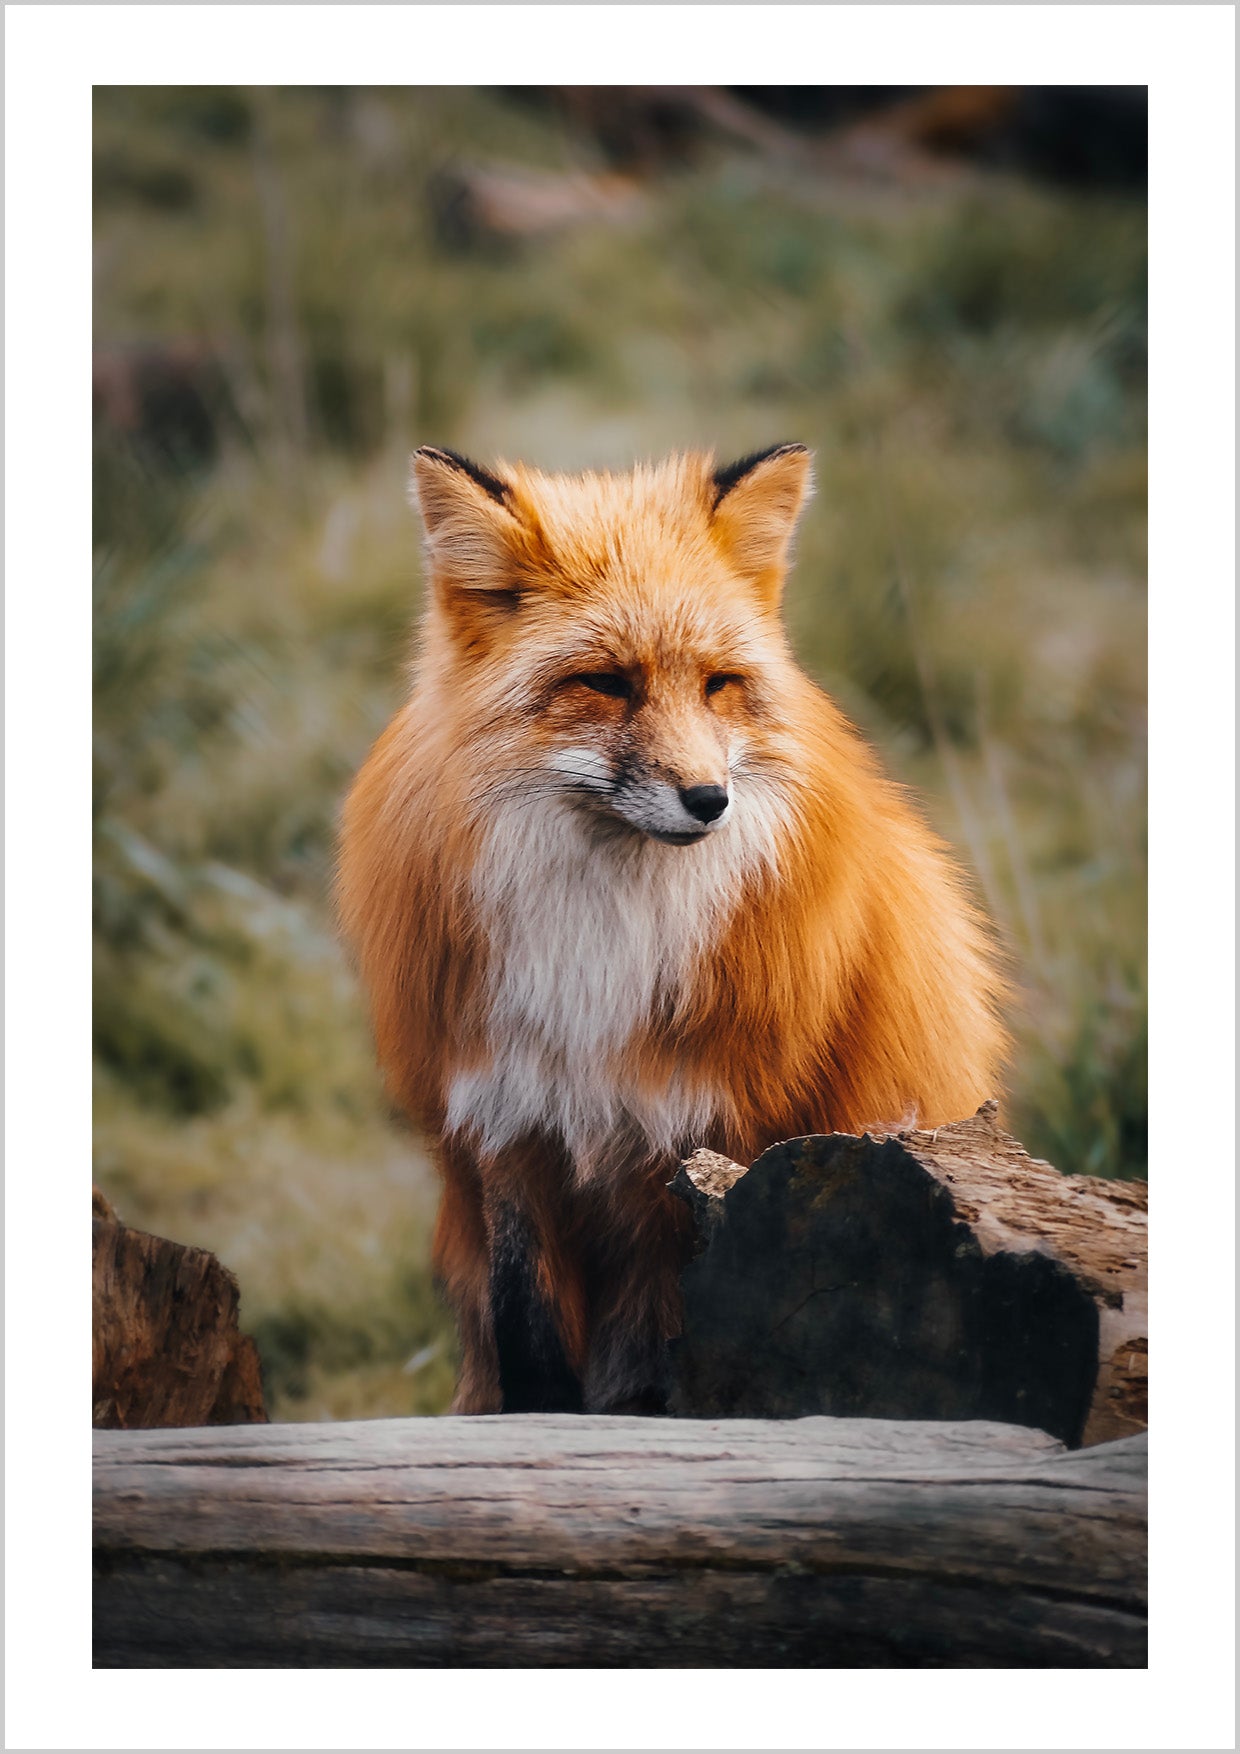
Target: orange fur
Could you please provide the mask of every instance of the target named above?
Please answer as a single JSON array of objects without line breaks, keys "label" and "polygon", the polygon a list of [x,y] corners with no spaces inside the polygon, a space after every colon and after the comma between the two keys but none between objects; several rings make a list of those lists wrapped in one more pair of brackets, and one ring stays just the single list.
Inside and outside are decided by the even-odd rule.
[{"label": "orange fur", "polygon": [[[431,588],[414,691],[365,762],[344,809],[338,888],[340,915],[369,992],[378,1054],[394,1096],[436,1143],[445,1185],[434,1260],[461,1322],[464,1362],[457,1406],[470,1411],[520,1404],[501,1379],[525,1371],[540,1308],[551,1313],[543,1351],[582,1385],[586,1406],[658,1405],[659,1356],[676,1323],[686,1218],[664,1187],[681,1153],[702,1143],[747,1162],[778,1138],[902,1121],[934,1126],[968,1114],[995,1092],[1006,1043],[998,1012],[1004,989],[992,943],[950,856],[843,715],[794,664],[778,606],[792,532],[809,485],[809,454],[789,445],[723,472],[695,454],[623,475],[548,476],[518,465],[489,474],[446,452],[419,451],[413,469],[429,547]],[[719,821],[698,821],[690,787],[729,799]],[[493,1299],[502,1295],[508,1327],[496,1339]]]}]

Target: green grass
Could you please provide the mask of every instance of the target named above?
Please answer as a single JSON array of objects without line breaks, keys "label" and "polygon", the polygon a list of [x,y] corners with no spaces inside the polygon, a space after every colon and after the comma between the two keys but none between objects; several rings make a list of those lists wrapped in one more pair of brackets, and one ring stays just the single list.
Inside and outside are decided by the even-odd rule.
[{"label": "green grass", "polygon": [[1066,1171],[1145,1174],[1145,689],[1144,208],[967,177],[926,194],[848,188],[718,149],[650,186],[622,224],[588,224],[527,246],[451,248],[437,232],[427,185],[461,157],[560,168],[589,156],[532,107],[472,91],[96,91],[96,327],[101,344],[206,337],[223,365],[223,440],[211,459],[99,433],[96,480],[96,1176],[129,1220],[217,1250],[239,1276],[277,1417],[328,1417],[442,1408],[451,1387],[453,1335],[429,1285],[427,1255],[434,1190],[422,1151],[388,1110],[373,1067],[360,999],[333,935],[328,897],[335,812],[351,774],[398,699],[420,587],[417,533],[403,500],[407,449],[426,440],[558,466],[612,464],[694,443],[737,454],[786,437],[815,446],[820,490],[805,520],[787,613],[801,658],[876,741],[971,867],[1009,945],[1021,988],[1008,1114],[1019,1136]]}]

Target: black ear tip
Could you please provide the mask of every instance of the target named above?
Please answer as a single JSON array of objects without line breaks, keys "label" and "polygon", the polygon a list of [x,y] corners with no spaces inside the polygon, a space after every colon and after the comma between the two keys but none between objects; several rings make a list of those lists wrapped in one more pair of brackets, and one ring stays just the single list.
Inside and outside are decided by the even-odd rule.
[{"label": "black ear tip", "polygon": [[412,455],[415,462],[420,459],[440,465],[445,465],[466,475],[492,499],[502,505],[506,504],[509,496],[509,486],[496,476],[460,453],[445,447],[427,445],[417,448]]},{"label": "black ear tip", "polygon": [[459,470],[466,459],[456,457],[456,453],[436,445],[425,445],[415,448],[410,458],[411,474],[420,466],[430,465],[434,469],[442,471]]},{"label": "black ear tip", "polygon": [[715,505],[757,466],[774,458],[796,454],[809,455],[809,447],[799,442],[784,442],[749,454],[733,463],[716,469],[711,477],[716,491]]}]

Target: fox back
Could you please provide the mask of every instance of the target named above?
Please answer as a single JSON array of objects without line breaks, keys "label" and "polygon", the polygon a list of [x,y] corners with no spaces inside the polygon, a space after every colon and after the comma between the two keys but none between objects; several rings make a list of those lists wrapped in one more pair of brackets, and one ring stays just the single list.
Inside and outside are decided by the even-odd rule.
[{"label": "fox back", "polygon": [[[430,589],[412,695],[369,756],[345,805],[338,905],[369,992],[378,1053],[394,1096],[436,1141],[446,1184],[435,1259],[460,1317],[466,1357],[458,1406],[658,1404],[658,1351],[675,1326],[683,1226],[663,1186],[680,1156],[703,1144],[748,1162],[770,1142],[798,1134],[960,1118],[996,1091],[1005,1040],[998,1012],[1004,989],[991,941],[950,856],[842,714],[794,663],[779,614],[790,540],[810,483],[807,450],[787,444],[719,470],[708,456],[684,455],[622,475],[549,476],[520,466],[489,471],[442,449],[416,453],[413,480],[427,535]],[[498,1258],[515,1261],[528,1284],[513,1304],[513,1273],[497,1276]]]}]

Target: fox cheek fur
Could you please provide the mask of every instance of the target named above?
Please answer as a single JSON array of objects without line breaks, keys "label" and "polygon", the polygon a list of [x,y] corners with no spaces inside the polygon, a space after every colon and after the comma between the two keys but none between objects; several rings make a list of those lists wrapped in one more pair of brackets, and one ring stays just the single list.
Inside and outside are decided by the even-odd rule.
[{"label": "fox cheek fur", "polygon": [[790,540],[810,482],[807,450],[787,444],[720,470],[708,456],[684,455],[622,475],[549,476],[521,466],[489,469],[429,447],[414,455],[414,486],[427,537],[429,589],[414,690],[366,760],[344,807],[338,875],[339,913],[368,991],[378,1055],[392,1093],[433,1141],[443,1182],[433,1261],[461,1329],[457,1411],[662,1408],[665,1343],[677,1330],[688,1215],[665,1187],[681,1155],[703,1144],[747,1162],[778,1138],[908,1120],[931,1126],[968,1114],[996,1090],[1007,1043],[998,1017],[1005,990],[994,947],[951,857],[835,706],[794,664],[778,614]]}]

